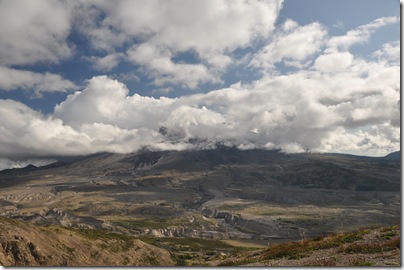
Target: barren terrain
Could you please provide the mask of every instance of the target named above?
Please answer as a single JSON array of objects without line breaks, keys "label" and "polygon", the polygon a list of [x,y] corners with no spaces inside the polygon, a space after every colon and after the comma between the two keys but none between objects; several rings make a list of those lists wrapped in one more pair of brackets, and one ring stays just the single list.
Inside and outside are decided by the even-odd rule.
[{"label": "barren terrain", "polygon": [[47,226],[59,225],[72,228],[89,228],[145,238],[149,243],[154,238],[186,238],[219,240],[228,247],[255,248],[313,237],[355,230],[362,227],[389,226],[400,223],[400,159],[360,157],[334,154],[286,154],[275,151],[257,150],[240,151],[234,148],[218,147],[218,149],[180,152],[170,151],[160,152],[146,151],[126,155],[103,153],[85,157],[65,159],[61,162],[38,168],[32,166],[22,169],[5,170],[0,173],[0,212],[2,216]]}]

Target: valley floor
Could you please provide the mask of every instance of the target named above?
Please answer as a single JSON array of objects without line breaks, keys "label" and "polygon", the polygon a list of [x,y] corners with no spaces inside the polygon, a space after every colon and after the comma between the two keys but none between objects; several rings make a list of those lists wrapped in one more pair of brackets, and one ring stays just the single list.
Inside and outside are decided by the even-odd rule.
[{"label": "valley floor", "polygon": [[[8,225],[0,229],[3,253],[0,262],[6,265],[83,265],[87,262],[91,265],[299,265],[399,265],[399,228],[391,229],[391,235],[384,235],[382,230],[361,231],[358,246],[371,243],[367,250],[351,251],[352,242],[342,241],[330,245],[330,238],[321,239],[314,244],[306,239],[342,234],[366,227],[385,228],[401,222],[401,165],[399,159],[375,158],[333,154],[287,154],[276,151],[254,149],[242,151],[235,148],[222,148],[193,151],[150,151],[126,154],[101,153],[38,168],[31,166],[25,168],[0,171],[0,217],[20,225],[33,233],[19,235]],[[152,250],[165,252],[164,261],[157,256],[141,257]],[[270,258],[266,255],[277,249],[287,249]],[[130,256],[131,252],[138,252],[136,256]],[[41,251],[47,254],[37,256]],[[56,251],[64,257],[56,256]]]}]

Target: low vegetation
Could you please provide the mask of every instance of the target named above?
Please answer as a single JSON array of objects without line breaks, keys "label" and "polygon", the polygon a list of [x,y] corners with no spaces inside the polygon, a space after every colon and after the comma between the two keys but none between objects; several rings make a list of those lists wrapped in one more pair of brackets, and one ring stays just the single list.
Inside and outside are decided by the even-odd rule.
[{"label": "low vegetation", "polygon": [[140,239],[145,242],[167,250],[172,254],[172,258],[176,263],[177,266],[193,266],[202,265],[212,260],[222,259],[224,255],[235,254],[243,251],[256,250],[257,248],[236,247],[219,240],[195,238],[183,238],[165,237],[161,238],[155,237],[140,237]]},{"label": "low vegetation", "polygon": [[[398,225],[386,228],[372,228],[362,229],[348,233],[342,233],[298,241],[274,245],[264,251],[248,256],[241,256],[234,258],[229,258],[217,264],[221,266],[256,265],[305,266],[381,266],[384,258],[388,258],[393,255],[388,252],[397,251],[397,263],[400,263],[399,257],[400,243],[400,229]],[[318,254],[324,255],[318,258]],[[368,256],[372,254],[378,256]]]},{"label": "low vegetation", "polygon": [[[343,266],[398,265],[399,261],[400,232],[398,227],[356,230],[364,226],[389,226],[400,222],[401,216],[400,171],[400,159],[371,158],[329,154],[286,154],[276,151],[230,149],[219,147],[210,150],[146,152],[123,154],[102,153],[78,159],[60,166],[25,171],[16,169],[12,173],[0,172],[0,215],[16,219],[0,219],[1,248],[0,263],[8,265],[25,265],[38,266],[51,265],[134,266],[161,265],[195,266],[214,265]],[[15,256],[12,251],[18,248],[21,252]],[[329,232],[348,232],[352,232],[329,235]],[[31,248],[31,241],[38,249]],[[307,239],[317,235],[324,236]]]},{"label": "low vegetation", "polygon": [[0,220],[1,235],[0,244],[0,265],[9,266],[118,266],[133,265],[144,266],[157,266],[161,265],[170,266],[174,265],[174,261],[170,257],[170,253],[166,250],[144,243],[137,238],[129,235],[113,233],[102,230],[71,228],[65,228],[57,226],[42,227],[2,217]]}]

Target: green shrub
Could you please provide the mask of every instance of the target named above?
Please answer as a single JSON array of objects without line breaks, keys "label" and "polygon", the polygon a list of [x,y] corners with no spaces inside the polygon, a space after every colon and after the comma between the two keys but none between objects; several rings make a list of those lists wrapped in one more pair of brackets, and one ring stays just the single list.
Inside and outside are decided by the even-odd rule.
[{"label": "green shrub", "polygon": [[336,259],[331,257],[332,258],[327,258],[317,259],[316,261],[305,264],[305,266],[336,266]]},{"label": "green shrub", "polygon": [[397,232],[395,231],[390,231],[388,232],[387,232],[379,236],[381,238],[388,240],[390,240],[397,235]]},{"label": "green shrub", "polygon": [[378,253],[386,251],[389,251],[398,248],[400,248],[400,238],[398,237],[383,243],[357,243],[351,244],[345,247],[341,247],[338,252],[351,253]]},{"label": "green shrub", "polygon": [[295,259],[299,259],[304,257],[307,256],[307,250],[308,252],[307,245],[308,241],[303,241],[299,242],[293,242],[284,244],[276,245],[273,246],[266,251],[263,255],[263,259],[277,259],[282,258]]}]

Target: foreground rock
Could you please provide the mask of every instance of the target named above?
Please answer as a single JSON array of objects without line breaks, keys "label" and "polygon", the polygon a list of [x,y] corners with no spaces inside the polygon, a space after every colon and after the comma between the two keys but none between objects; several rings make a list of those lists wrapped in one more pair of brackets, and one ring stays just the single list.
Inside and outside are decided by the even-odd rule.
[{"label": "foreground rock", "polygon": [[0,217],[0,265],[7,266],[127,266],[160,266],[158,265],[170,266],[174,265],[169,252],[165,250],[145,243],[135,238],[119,234],[111,234],[103,231],[84,229],[67,229],[55,226],[45,227],[39,227],[29,224],[6,218]]}]

